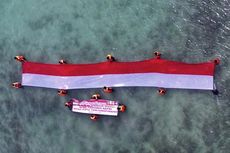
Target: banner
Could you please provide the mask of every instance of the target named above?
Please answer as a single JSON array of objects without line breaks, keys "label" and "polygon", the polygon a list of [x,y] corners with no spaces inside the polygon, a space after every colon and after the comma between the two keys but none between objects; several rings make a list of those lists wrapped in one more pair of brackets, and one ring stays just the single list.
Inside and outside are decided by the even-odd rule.
[{"label": "banner", "polygon": [[103,99],[95,100],[96,99],[84,100],[80,101],[75,99],[74,101],[73,99],[73,104],[72,111],[75,112],[80,113],[93,114],[104,115],[117,116],[118,114],[118,103],[117,101],[101,100]]},{"label": "banner", "polygon": [[214,62],[208,62],[196,64],[191,64],[160,59],[150,59],[148,60],[132,62],[104,62],[93,64],[47,64],[31,62],[27,61],[23,63],[22,68],[22,86],[31,86],[51,88],[60,89],[73,89],[96,88],[101,88],[105,86],[110,87],[155,87],[172,88],[195,89],[213,90],[213,78],[214,74],[215,66]]}]

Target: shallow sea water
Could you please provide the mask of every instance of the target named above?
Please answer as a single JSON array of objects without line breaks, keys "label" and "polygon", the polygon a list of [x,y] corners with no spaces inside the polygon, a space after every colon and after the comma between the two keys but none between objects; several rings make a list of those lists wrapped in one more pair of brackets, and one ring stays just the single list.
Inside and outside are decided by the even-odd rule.
[{"label": "shallow sea water", "polygon": [[[0,153],[144,153],[228,153],[230,149],[230,71],[229,67],[230,49],[230,2],[226,0],[204,0],[200,1],[190,0],[110,0],[67,0],[0,0],[0,103]],[[103,94],[100,89],[71,90],[69,95],[65,97],[57,97],[57,90],[27,87],[21,90],[11,89],[10,84],[21,79],[21,66],[13,60],[13,56],[21,54],[26,56],[31,61],[50,63],[56,63],[61,57],[72,63],[93,63],[103,61],[108,53],[112,53],[119,61],[133,61],[151,58],[156,50],[161,51],[165,59],[194,63],[207,61],[217,57],[221,57],[221,64],[216,68],[215,81],[216,85],[220,92],[219,96],[214,96],[210,91],[169,89],[167,95],[163,97],[156,96],[156,88],[116,88],[114,93],[110,95]],[[95,92],[100,92],[105,99],[118,100],[126,104],[128,108],[127,112],[116,117],[101,117],[98,122],[91,122],[86,115],[72,113],[64,107],[64,102],[73,97],[81,99],[87,99]]]}]

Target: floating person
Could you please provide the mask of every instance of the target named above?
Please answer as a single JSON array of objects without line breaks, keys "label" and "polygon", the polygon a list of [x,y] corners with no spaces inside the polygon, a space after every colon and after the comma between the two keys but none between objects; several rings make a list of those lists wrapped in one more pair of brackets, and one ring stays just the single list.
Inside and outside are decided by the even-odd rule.
[{"label": "floating person", "polygon": [[98,120],[99,116],[94,114],[92,115],[90,115],[90,119],[93,121],[94,121]]},{"label": "floating person", "polygon": [[67,64],[67,61],[63,59],[61,59],[60,61],[59,59],[59,64]]},{"label": "floating person", "polygon": [[123,104],[119,104],[118,109],[120,112],[125,112],[126,110],[126,106]]},{"label": "floating person", "polygon": [[[217,89],[215,84],[213,84],[214,88],[212,91],[213,94],[215,95],[219,95],[219,93],[218,89]],[[213,61],[215,65],[219,65],[220,63],[220,59],[218,58],[214,59]]]},{"label": "floating person", "polygon": [[68,101],[70,102],[67,102],[66,101],[65,106],[69,108],[69,110],[73,111],[72,110],[73,105],[73,101]]},{"label": "floating person", "polygon": [[156,59],[160,59],[161,57],[161,53],[159,52],[154,52],[155,57]]},{"label": "floating person", "polygon": [[14,59],[20,62],[25,62],[26,60],[27,59],[23,56],[19,55],[20,56],[15,56]]},{"label": "floating person", "polygon": [[59,90],[58,91],[58,95],[61,96],[66,96],[67,94],[67,90],[61,89]]},{"label": "floating person", "polygon": [[106,58],[107,58],[107,61],[112,62],[116,61],[114,57],[112,55],[108,54]]},{"label": "floating person", "polygon": [[20,82],[14,82],[13,84],[12,82],[12,87],[19,89],[17,88],[22,88],[22,86]]},{"label": "floating person", "polygon": [[213,61],[216,65],[220,64],[220,59],[218,58],[214,59]]},{"label": "floating person", "polygon": [[162,88],[161,87],[158,91],[158,94],[162,96],[166,94],[166,90]]},{"label": "floating person", "polygon": [[112,93],[113,91],[114,90],[110,87],[108,87],[104,86],[103,89],[104,92],[107,93]]},{"label": "floating person", "polygon": [[100,94],[96,93],[97,94],[94,94],[90,97],[93,99],[100,99],[101,95],[100,97]]}]

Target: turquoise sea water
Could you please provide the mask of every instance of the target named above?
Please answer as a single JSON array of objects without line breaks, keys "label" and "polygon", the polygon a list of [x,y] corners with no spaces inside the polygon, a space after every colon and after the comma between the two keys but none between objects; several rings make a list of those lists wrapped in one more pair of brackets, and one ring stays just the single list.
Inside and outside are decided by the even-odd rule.
[{"label": "turquoise sea water", "polygon": [[[0,0],[0,103],[0,153],[228,153],[230,149],[230,78],[229,61],[230,55],[230,2],[226,0],[204,0],[200,1],[190,0],[109,0],[67,0]],[[155,50],[162,51],[163,58],[192,63],[208,61],[216,57],[221,57],[221,63],[217,68],[215,78],[216,85],[220,92],[219,96],[214,96],[210,91],[188,90],[168,90],[167,96],[161,97],[157,96],[155,88],[117,88],[112,95],[104,95],[100,89],[76,90],[71,90],[69,95],[65,97],[58,97],[56,90],[27,87],[21,90],[11,89],[10,84],[21,79],[20,64],[14,61],[13,57],[20,54],[24,55],[31,61],[50,63],[56,63],[61,57],[72,63],[91,63],[103,61],[108,53],[112,53],[119,61],[132,61],[150,58]],[[64,107],[64,102],[73,97],[81,99],[88,99],[94,92],[99,92],[105,99],[118,100],[127,105],[128,109],[126,113],[122,114],[118,117],[101,117],[98,122],[91,122],[86,115],[72,113]]]}]

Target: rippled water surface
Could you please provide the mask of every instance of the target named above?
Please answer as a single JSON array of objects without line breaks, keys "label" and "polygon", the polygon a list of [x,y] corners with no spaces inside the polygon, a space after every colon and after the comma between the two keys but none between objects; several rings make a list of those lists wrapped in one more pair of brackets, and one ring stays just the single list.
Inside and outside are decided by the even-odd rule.
[{"label": "rippled water surface", "polygon": [[[230,57],[230,1],[226,0],[141,0],[43,0],[0,0],[0,103],[0,153],[228,153],[230,149],[230,71],[229,67]],[[21,77],[21,66],[13,60],[14,56],[20,54],[25,55],[29,60],[48,63],[56,63],[61,57],[72,63],[91,63],[103,61],[108,53],[112,53],[119,61],[132,61],[150,58],[156,50],[162,51],[163,58],[192,63],[208,61],[216,57],[221,57],[221,64],[217,67],[215,75],[215,82],[220,92],[219,96],[214,96],[210,91],[188,90],[168,90],[167,96],[161,97],[157,96],[155,88],[117,88],[112,95],[105,95],[99,89],[77,90],[71,90],[69,95],[65,97],[58,97],[55,90],[27,87],[21,90],[17,90],[10,87],[11,82],[20,81]],[[87,99],[95,92],[100,92],[105,99],[118,100],[128,105],[128,111],[118,117],[101,117],[99,121],[95,122],[90,121],[86,115],[72,113],[64,107],[64,102],[73,97],[81,99]]]}]

